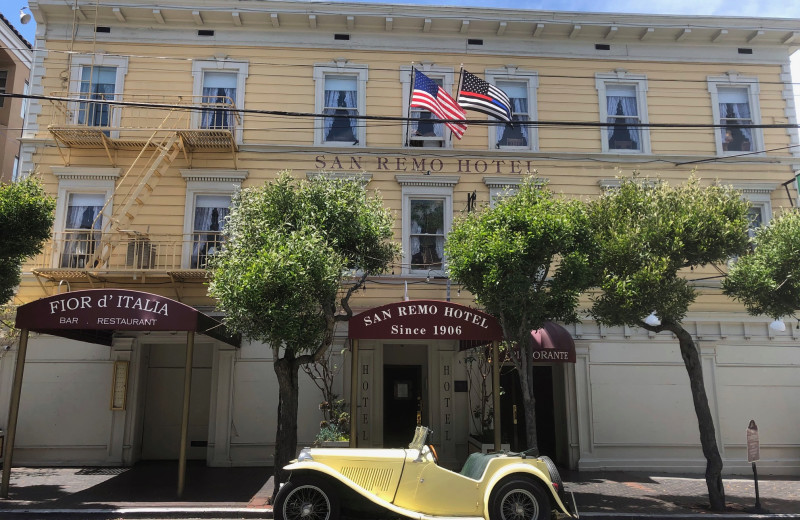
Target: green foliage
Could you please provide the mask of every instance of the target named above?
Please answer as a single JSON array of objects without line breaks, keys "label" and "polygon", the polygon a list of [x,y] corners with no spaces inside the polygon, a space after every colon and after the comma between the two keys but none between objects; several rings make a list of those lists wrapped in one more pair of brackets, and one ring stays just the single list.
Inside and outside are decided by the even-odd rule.
[{"label": "green foliage", "polygon": [[333,400],[320,402],[320,408],[324,417],[320,424],[320,430],[315,441],[338,441],[349,440],[350,436],[350,417],[349,408],[345,400],[339,398],[333,393],[332,396]]},{"label": "green foliage", "polygon": [[727,278],[723,282],[723,292],[743,302],[749,313],[755,315],[764,314],[776,319],[781,317],[794,315],[800,307],[800,211],[794,210],[785,212],[770,222],[768,226],[758,229],[754,239],[754,247],[749,254],[741,257],[734,263]]},{"label": "green foliage", "polygon": [[558,199],[537,179],[527,178],[514,195],[499,200],[495,206],[464,215],[457,219],[446,241],[445,248],[451,277],[470,291],[488,312],[499,318],[507,340],[526,345],[530,330],[540,328],[548,319],[575,323],[578,319],[576,311],[579,294],[590,285],[589,268],[591,243],[583,204],[578,201]]},{"label": "green foliage", "polygon": [[247,337],[283,346],[297,353],[315,352],[325,339],[335,313],[344,270],[356,269],[369,275],[383,272],[398,252],[398,247],[392,242],[391,217],[378,197],[369,197],[360,181],[319,178],[312,181],[297,181],[284,171],[278,179],[263,186],[243,190],[234,198],[230,214],[223,230],[226,245],[210,261],[210,294],[217,299],[219,308],[226,313],[226,325]]},{"label": "green foliage", "polygon": [[0,239],[0,304],[9,301],[13,295],[14,287],[19,284],[21,263],[26,259],[39,253],[45,241],[50,239],[55,205],[55,200],[47,195],[39,182],[29,177],[17,183],[0,185]]},{"label": "green foliage", "polygon": [[685,184],[673,188],[663,181],[642,180],[635,175],[631,178],[621,179],[619,189],[613,189],[589,204],[589,217],[598,252],[593,262],[600,294],[593,298],[592,314],[599,322],[611,325],[640,325],[643,319],[653,311],[662,319],[677,323],[683,319],[690,304],[696,299],[696,292],[684,275],[687,268],[722,262],[747,250],[748,204],[733,188],[718,186],[702,186],[694,176]]}]

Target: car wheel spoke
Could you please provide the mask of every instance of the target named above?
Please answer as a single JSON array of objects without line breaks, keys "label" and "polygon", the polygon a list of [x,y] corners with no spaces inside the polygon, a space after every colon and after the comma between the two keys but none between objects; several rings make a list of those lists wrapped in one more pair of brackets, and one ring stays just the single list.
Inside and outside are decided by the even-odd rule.
[{"label": "car wheel spoke", "polygon": [[513,490],[504,497],[501,504],[501,512],[502,520],[532,520],[537,518],[539,513],[539,506],[537,501],[533,495],[524,490]]}]

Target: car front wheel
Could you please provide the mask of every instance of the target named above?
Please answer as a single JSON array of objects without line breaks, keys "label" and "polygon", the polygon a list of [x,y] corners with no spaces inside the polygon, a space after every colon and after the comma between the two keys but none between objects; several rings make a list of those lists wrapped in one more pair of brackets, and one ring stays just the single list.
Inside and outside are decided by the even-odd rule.
[{"label": "car front wheel", "polygon": [[331,492],[330,486],[320,479],[312,478],[298,478],[284,484],[277,495],[273,510],[275,520],[338,520],[340,515],[340,505],[337,495]]},{"label": "car front wheel", "polygon": [[551,516],[551,510],[549,500],[540,487],[526,479],[513,479],[502,484],[493,491],[490,510],[490,520],[549,520]]}]

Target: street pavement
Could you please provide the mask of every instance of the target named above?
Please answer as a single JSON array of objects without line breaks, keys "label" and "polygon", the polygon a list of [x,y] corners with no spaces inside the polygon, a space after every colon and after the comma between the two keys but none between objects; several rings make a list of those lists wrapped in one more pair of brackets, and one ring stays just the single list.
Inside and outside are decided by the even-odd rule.
[{"label": "street pavement", "polygon": [[[185,491],[181,499],[177,498],[177,464],[173,462],[145,462],[130,468],[102,467],[13,467],[8,499],[0,499],[0,516],[3,520],[41,518],[272,518],[272,510],[267,501],[272,491],[270,478],[273,468],[258,467],[210,468],[201,461],[190,461],[187,468]],[[800,476],[785,477],[759,476],[761,513],[754,511],[755,491],[753,478],[733,477],[724,479],[728,509],[723,513],[709,512],[705,480],[699,475],[659,474],[624,472],[583,472],[561,471],[567,490],[573,492],[582,518],[595,519],[647,520],[704,519],[714,520],[745,519],[800,520]]]}]

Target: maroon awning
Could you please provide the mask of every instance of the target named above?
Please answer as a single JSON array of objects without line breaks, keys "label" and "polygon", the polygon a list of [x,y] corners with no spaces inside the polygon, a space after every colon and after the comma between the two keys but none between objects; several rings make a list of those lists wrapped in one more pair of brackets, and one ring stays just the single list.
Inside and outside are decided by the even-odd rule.
[{"label": "maroon awning", "polygon": [[576,359],[575,344],[573,338],[565,328],[553,322],[545,322],[544,326],[539,329],[531,331],[532,340],[532,356],[534,362],[563,362],[575,363]]},{"label": "maroon awning", "polygon": [[482,311],[447,301],[431,300],[408,300],[373,308],[353,316],[350,320],[348,337],[352,339],[445,339],[468,340],[486,342],[502,340],[502,330],[496,318]]},{"label": "maroon awning", "polygon": [[63,293],[34,301],[18,307],[15,327],[31,331],[111,346],[112,335],[116,331],[192,331],[207,335],[236,347],[240,346],[240,339],[229,334],[221,322],[185,304],[162,296],[144,292],[120,289],[93,289]]}]

